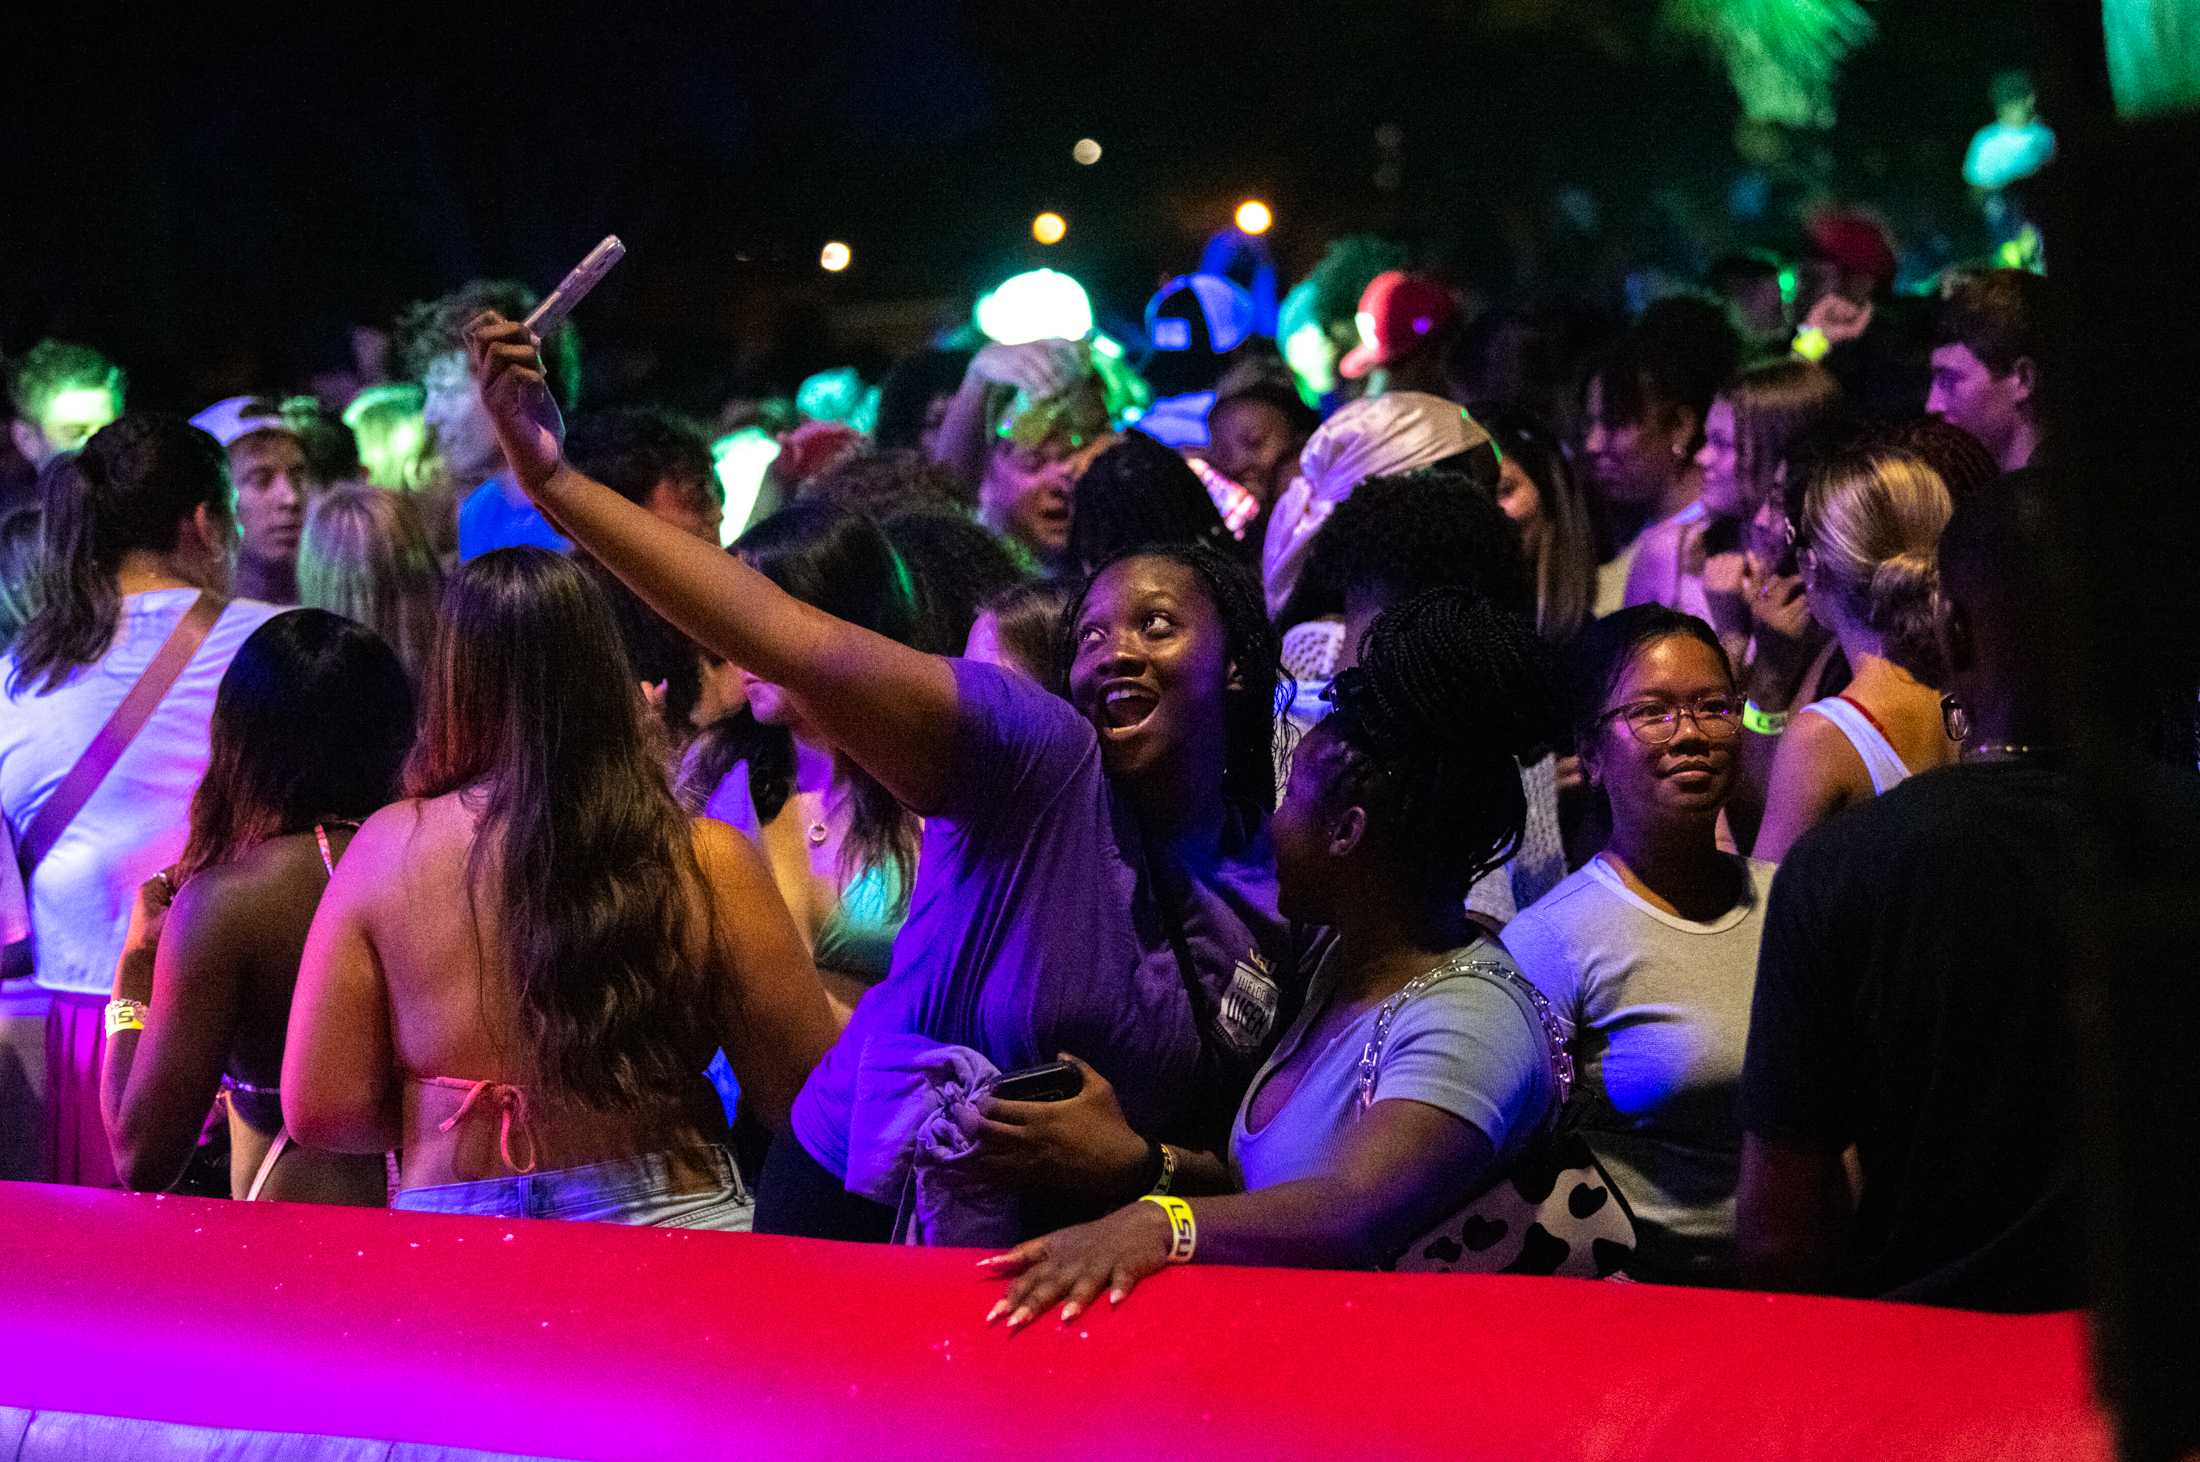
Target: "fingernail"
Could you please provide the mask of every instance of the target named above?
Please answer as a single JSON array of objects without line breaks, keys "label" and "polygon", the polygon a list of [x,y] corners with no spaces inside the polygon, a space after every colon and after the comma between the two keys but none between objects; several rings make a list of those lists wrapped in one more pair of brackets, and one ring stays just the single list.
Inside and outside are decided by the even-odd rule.
[{"label": "fingernail", "polygon": [[985,1324],[991,1325],[996,1322],[1003,1312],[1009,1308],[1009,1301],[1003,1299],[995,1304],[986,1316]]},{"label": "fingernail", "polygon": [[1065,1305],[1061,1314],[1062,1322],[1067,1323],[1074,1320],[1083,1308],[1079,1303],[1073,1301]]},{"label": "fingernail", "polygon": [[1009,1328],[1014,1329],[1028,1323],[1032,1316],[1032,1310],[1027,1306],[1023,1306],[1016,1309],[1014,1313],[1008,1319]]},{"label": "fingernail", "polygon": [[975,1262],[977,1267],[983,1268],[992,1266],[1000,1262],[1001,1256],[996,1255],[983,1258]]},{"label": "fingernail", "polygon": [[1110,1291],[1109,1297],[1111,1305],[1116,1304],[1120,1304],[1126,1296],[1126,1291],[1122,1289],[1118,1288]]}]

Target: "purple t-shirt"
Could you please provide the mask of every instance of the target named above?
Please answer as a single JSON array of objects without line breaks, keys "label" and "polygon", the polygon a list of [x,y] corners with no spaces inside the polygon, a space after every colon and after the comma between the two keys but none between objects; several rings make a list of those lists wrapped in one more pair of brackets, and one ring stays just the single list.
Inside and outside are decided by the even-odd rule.
[{"label": "purple t-shirt", "polygon": [[[813,1072],[793,1106],[792,1128],[808,1153],[837,1175],[846,1172],[851,1097],[865,1044],[874,1034],[909,1033],[978,1050],[1005,1071],[1052,1060],[1060,1050],[1080,1056],[1111,1082],[1133,1127],[1151,1133],[1181,1119],[1199,1096],[1232,1100],[1237,1093],[1195,1093],[1201,1039],[1165,919],[1149,879],[1133,812],[1106,780],[1096,731],[1062,699],[997,666],[953,660],[960,705],[946,805],[927,817],[909,916],[896,943],[889,976],[860,1002],[849,1027]],[[1287,925],[1276,913],[1273,860],[1264,837],[1210,867],[1184,867],[1178,918],[1213,1019],[1212,1041],[1245,1061],[1246,1075],[1273,1034],[1280,995],[1275,970],[1287,948]]]}]

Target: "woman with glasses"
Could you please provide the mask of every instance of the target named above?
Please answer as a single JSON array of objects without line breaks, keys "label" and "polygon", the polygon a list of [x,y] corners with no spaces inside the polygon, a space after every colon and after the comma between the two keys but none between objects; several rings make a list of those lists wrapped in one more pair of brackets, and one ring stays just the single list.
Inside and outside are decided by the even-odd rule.
[{"label": "woman with glasses", "polygon": [[1804,473],[1795,548],[1811,616],[1833,633],[1853,674],[1845,690],[1751,731],[1784,731],[1767,777],[1764,815],[1751,851],[1756,856],[1777,863],[1804,834],[1842,809],[1885,792],[1909,776],[1954,762],[1958,748],[1943,728],[1937,683],[1943,679],[1933,625],[1937,585],[1934,554],[1953,505],[1942,477],[1925,459],[1898,447],[1875,445],[1834,453]]},{"label": "woman with glasses", "polygon": [[1734,1205],[1741,1141],[1736,1106],[1760,932],[1773,866],[1720,851],[1716,830],[1736,766],[1742,706],[1725,653],[1708,623],[1658,605],[1639,605],[1598,620],[1585,631],[1578,652],[1575,728],[1586,777],[1609,798],[1612,831],[1607,847],[1505,927],[1505,944],[1566,1025],[1575,1058],[1577,1126],[1632,1210],[1638,1242],[1629,1274],[1661,1282],[1721,1284],[1734,1278]]}]

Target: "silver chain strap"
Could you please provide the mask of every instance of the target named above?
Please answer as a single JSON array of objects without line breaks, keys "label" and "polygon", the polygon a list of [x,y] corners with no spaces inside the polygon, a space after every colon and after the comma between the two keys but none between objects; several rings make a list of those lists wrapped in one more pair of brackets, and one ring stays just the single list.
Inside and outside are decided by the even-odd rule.
[{"label": "silver chain strap", "polygon": [[1525,997],[1536,1014],[1545,1037],[1556,1094],[1554,1109],[1563,1108],[1570,1098],[1575,1076],[1573,1059],[1560,1024],[1544,993],[1507,964],[1462,954],[1410,980],[1378,1009],[1374,1034],[1364,1046],[1359,1063],[1358,1100],[1362,1112],[1372,1105],[1381,1056],[1397,1012],[1413,997],[1445,979],[1464,975],[1477,976],[1506,983]]}]

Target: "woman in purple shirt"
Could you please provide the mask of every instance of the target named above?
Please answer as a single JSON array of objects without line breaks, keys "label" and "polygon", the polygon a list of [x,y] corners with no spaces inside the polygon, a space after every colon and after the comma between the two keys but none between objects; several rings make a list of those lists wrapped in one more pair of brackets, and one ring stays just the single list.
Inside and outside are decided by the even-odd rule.
[{"label": "woman in purple shirt", "polygon": [[[1288,1005],[1277,971],[1286,944],[1265,827],[1273,799],[1273,735],[1282,672],[1257,585],[1248,574],[1200,548],[1135,554],[1103,568],[1065,621],[1073,649],[1066,700],[996,667],[924,654],[797,602],[741,562],[680,534],[567,465],[532,335],[510,322],[485,316],[470,333],[482,395],[516,477],[550,518],[677,626],[798,702],[808,723],[925,821],[917,881],[890,971],[807,1082],[793,1112],[794,1142],[777,1143],[761,1184],[758,1230],[883,1239],[892,1212],[844,1190],[855,1085],[872,1038],[905,1034],[972,1049],[1007,1070],[1076,1050],[1113,1084],[1130,1124],[1142,1134],[1214,1144]],[[1117,1174],[1095,1180],[1094,1199],[1111,1197]]]}]

